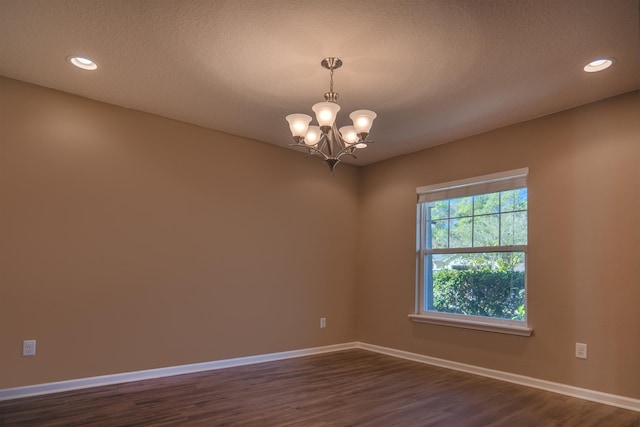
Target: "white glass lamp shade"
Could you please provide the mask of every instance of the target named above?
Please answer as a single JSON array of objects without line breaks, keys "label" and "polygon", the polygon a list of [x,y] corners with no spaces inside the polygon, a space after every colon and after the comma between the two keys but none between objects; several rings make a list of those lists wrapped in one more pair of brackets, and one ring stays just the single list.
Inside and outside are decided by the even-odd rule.
[{"label": "white glass lamp shade", "polygon": [[322,135],[322,133],[319,127],[320,126],[309,126],[305,136],[304,144],[311,146],[315,146],[319,141]]},{"label": "white glass lamp shade", "polygon": [[316,114],[316,118],[318,122],[319,126],[332,126],[339,111],[340,107],[337,103],[329,102],[321,102],[313,105],[312,109]]},{"label": "white glass lamp shade", "polygon": [[373,120],[378,116],[375,112],[368,110],[358,110],[351,113],[349,117],[353,122],[354,127],[357,133],[366,133],[368,134],[372,126]]},{"label": "white glass lamp shade", "polygon": [[358,149],[362,149],[367,147],[367,144],[365,143],[359,143],[354,146]]},{"label": "white glass lamp shade", "polygon": [[358,142],[359,138],[355,129],[353,126],[344,126],[339,129],[339,130],[342,137],[346,142],[347,144],[351,145],[357,142]]},{"label": "white glass lamp shade", "polygon": [[285,117],[289,124],[291,132],[293,137],[304,137],[307,131],[309,124],[313,117],[305,114],[291,114]]}]

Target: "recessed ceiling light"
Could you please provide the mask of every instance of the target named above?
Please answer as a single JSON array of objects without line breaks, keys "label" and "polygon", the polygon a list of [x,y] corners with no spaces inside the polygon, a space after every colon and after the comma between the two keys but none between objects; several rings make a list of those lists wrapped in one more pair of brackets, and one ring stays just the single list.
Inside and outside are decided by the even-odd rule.
[{"label": "recessed ceiling light", "polygon": [[75,66],[82,69],[87,70],[96,70],[97,68],[97,64],[90,59],[83,57],[77,56],[73,56],[68,58],[69,62]]},{"label": "recessed ceiling light", "polygon": [[613,59],[607,58],[599,58],[590,62],[584,66],[584,71],[589,72],[596,72],[604,70],[610,67],[613,63]]}]

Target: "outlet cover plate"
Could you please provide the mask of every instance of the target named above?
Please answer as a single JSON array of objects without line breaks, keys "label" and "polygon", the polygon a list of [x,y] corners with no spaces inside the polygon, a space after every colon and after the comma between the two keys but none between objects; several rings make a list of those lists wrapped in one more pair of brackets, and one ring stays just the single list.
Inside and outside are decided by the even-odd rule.
[{"label": "outlet cover plate", "polygon": [[587,359],[587,344],[581,343],[576,343],[575,352],[575,357],[578,358],[583,359]]},{"label": "outlet cover plate", "polygon": [[23,342],[22,355],[25,356],[35,356],[36,354],[36,340],[24,340]]}]

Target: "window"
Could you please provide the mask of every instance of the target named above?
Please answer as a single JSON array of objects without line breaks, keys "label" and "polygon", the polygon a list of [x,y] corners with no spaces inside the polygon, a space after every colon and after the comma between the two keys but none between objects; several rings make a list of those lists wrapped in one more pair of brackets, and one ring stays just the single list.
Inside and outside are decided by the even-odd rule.
[{"label": "window", "polygon": [[480,177],[418,188],[417,223],[417,266],[418,274],[416,312],[410,317],[417,321],[530,336],[531,330],[527,325],[526,298],[526,274],[528,231],[528,207],[527,168]]}]

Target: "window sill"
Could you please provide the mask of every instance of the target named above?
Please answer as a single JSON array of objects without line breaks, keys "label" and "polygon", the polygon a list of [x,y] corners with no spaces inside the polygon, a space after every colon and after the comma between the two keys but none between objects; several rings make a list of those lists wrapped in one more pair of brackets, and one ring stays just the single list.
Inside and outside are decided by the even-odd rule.
[{"label": "window sill", "polygon": [[444,326],[456,327],[483,331],[523,336],[531,336],[534,329],[523,326],[501,323],[486,322],[474,319],[458,318],[440,315],[420,314],[409,314],[409,317],[412,321],[420,323],[426,323]]}]

